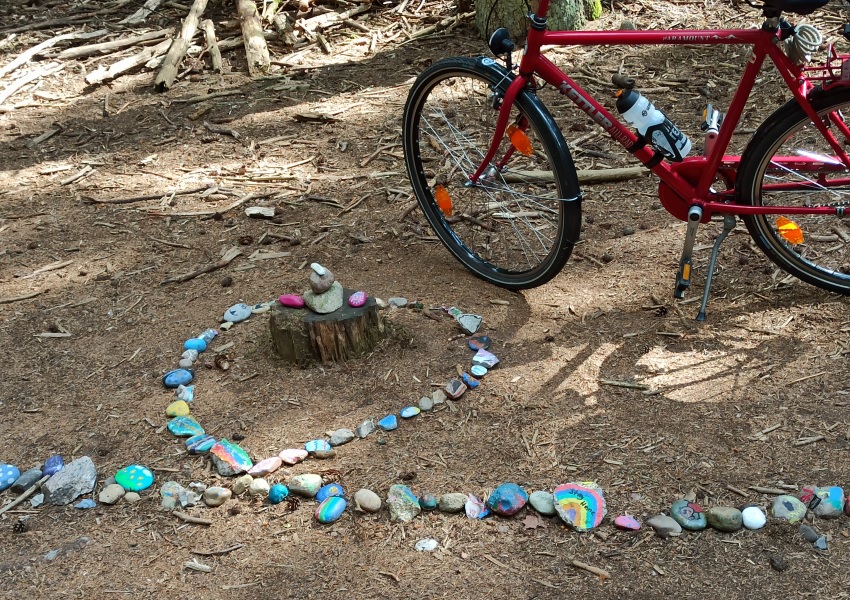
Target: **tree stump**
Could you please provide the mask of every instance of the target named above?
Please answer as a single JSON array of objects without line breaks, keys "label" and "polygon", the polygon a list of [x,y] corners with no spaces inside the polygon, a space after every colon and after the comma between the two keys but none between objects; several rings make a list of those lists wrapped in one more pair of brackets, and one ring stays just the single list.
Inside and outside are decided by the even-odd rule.
[{"label": "tree stump", "polygon": [[273,344],[280,357],[303,368],[315,362],[327,363],[358,357],[374,349],[385,336],[385,328],[374,297],[369,296],[364,306],[356,308],[348,306],[347,299],[355,290],[343,290],[343,306],[332,313],[318,315],[307,308],[296,309],[279,306],[271,311],[270,330]]}]

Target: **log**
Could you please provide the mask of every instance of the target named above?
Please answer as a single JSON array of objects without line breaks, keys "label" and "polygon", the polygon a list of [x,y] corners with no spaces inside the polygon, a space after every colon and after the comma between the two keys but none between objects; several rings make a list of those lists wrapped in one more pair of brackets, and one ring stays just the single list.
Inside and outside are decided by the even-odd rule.
[{"label": "log", "polygon": [[249,74],[253,77],[264,75],[268,70],[271,63],[268,49],[263,32],[262,23],[255,2],[251,0],[237,0],[237,8],[240,19],[249,70]]},{"label": "log", "polygon": [[[592,170],[576,170],[580,184],[591,184],[624,181],[648,175],[650,171],[644,167],[621,168]],[[503,176],[505,181],[513,183],[538,181],[543,182],[553,182],[553,175],[551,171],[536,170],[538,171],[508,171]]]},{"label": "log", "polygon": [[342,22],[353,17],[371,10],[371,4],[363,4],[342,12],[330,12],[307,19],[302,19],[298,21],[297,25],[305,31],[309,33],[315,33],[316,31]]},{"label": "log", "polygon": [[132,69],[142,65],[155,57],[160,56],[166,52],[171,45],[171,40],[166,40],[155,46],[149,47],[136,54],[120,60],[107,67],[102,65],[97,69],[86,75],[85,80],[87,84],[92,85],[114,78]]},{"label": "log", "polygon": [[89,39],[93,37],[99,37],[107,34],[108,30],[99,30],[94,32],[63,34],[54,37],[44,41],[24,52],[11,62],[2,68],[0,68],[0,77],[3,77],[25,64],[37,55],[41,54],[45,50],[63,41],[77,39]]},{"label": "log", "polygon": [[[279,356],[284,360],[304,368],[316,362],[324,363],[342,361],[357,357],[373,350],[385,336],[385,328],[374,297],[369,297],[365,305],[358,308],[349,307],[345,299],[342,307],[330,314],[318,314],[306,309],[294,309],[280,306],[272,310],[270,320],[270,330],[273,344]],[[343,290],[343,296],[346,300],[355,290]]]},{"label": "log", "polygon": [[171,88],[176,78],[180,64],[188,50],[192,38],[196,34],[200,18],[206,8],[207,0],[195,0],[183,24],[180,35],[173,40],[166,56],[162,63],[154,84],[156,90],[162,92]]},{"label": "log", "polygon": [[210,55],[213,69],[216,73],[221,73],[223,69],[223,65],[221,53],[217,43],[214,27],[212,20],[207,19],[202,22],[202,24],[208,51]]},{"label": "log", "polygon": [[104,42],[71,48],[64,50],[58,54],[57,58],[61,60],[85,57],[105,51],[119,49],[145,42],[158,39],[172,35],[173,29],[169,28],[135,36]]},{"label": "log", "polygon": [[135,12],[118,23],[128,25],[134,25],[142,22],[159,7],[163,0],[147,0],[144,5]]}]

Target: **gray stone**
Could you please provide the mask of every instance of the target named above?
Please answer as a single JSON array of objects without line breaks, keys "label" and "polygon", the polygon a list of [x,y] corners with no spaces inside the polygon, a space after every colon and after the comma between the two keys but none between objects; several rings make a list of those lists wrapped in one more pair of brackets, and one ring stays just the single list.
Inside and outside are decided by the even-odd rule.
[{"label": "gray stone", "polygon": [[407,298],[399,297],[390,297],[388,300],[388,306],[398,308],[403,308],[407,306],[408,302]]},{"label": "gray stone", "polygon": [[322,294],[315,294],[312,290],[304,292],[303,298],[307,306],[316,313],[323,314],[331,313],[340,308],[343,304],[343,288],[339,282],[334,282],[330,288]]},{"label": "gray stone", "polygon": [[125,502],[129,504],[134,504],[140,501],[142,497],[138,493],[134,492],[126,492],[123,497]]},{"label": "gray stone", "polygon": [[709,526],[719,531],[732,533],[740,530],[743,526],[743,516],[741,511],[733,507],[711,507],[706,514],[706,519]]},{"label": "gray stone", "polygon": [[355,438],[355,433],[351,430],[346,428],[342,428],[333,432],[330,438],[329,443],[333,446],[340,446],[350,442]]},{"label": "gray stone", "polygon": [[381,498],[374,492],[368,489],[360,489],[355,493],[354,498],[355,508],[368,513],[375,513],[380,510],[382,503]]},{"label": "gray stone", "polygon": [[536,511],[542,515],[547,516],[555,516],[557,513],[554,503],[554,498],[551,493],[544,491],[534,491],[529,497],[529,502]]},{"label": "gray stone", "polygon": [[355,433],[357,437],[362,439],[366,437],[375,431],[376,427],[372,419],[367,419],[362,423],[355,429]]},{"label": "gray stone", "polygon": [[63,469],[51,477],[41,488],[45,495],[45,501],[50,504],[57,505],[67,505],[81,495],[89,493],[94,489],[97,478],[97,470],[91,458],[86,455],[66,465]]},{"label": "gray stone", "polygon": [[221,505],[232,497],[232,491],[226,488],[218,486],[210,486],[203,493],[203,500],[206,505],[212,507],[216,507]]},{"label": "gray stone", "polygon": [[649,519],[646,523],[648,525],[661,537],[668,537],[674,535],[678,535],[682,533],[682,527],[672,518],[663,514],[659,514]]},{"label": "gray stone", "polygon": [[805,524],[800,526],[799,532],[806,541],[813,543],[820,537],[818,533],[811,527]]},{"label": "gray stone", "polygon": [[262,478],[255,478],[248,487],[248,491],[251,496],[253,496],[265,498],[269,494],[270,488],[270,484],[266,479]]},{"label": "gray stone", "polygon": [[38,468],[32,468],[23,472],[12,485],[10,488],[11,493],[20,494],[28,489],[42,477],[42,471]]},{"label": "gray stone", "polygon": [[445,403],[447,399],[446,393],[441,389],[436,389],[431,394],[431,398],[433,402],[434,406],[440,405]]},{"label": "gray stone", "polygon": [[423,397],[419,399],[417,405],[420,410],[424,412],[428,412],[432,410],[434,406],[434,402],[431,398],[427,396],[423,396]]},{"label": "gray stone", "polygon": [[98,496],[98,501],[104,504],[113,505],[126,494],[125,488],[116,483],[104,487]]},{"label": "gray stone", "polygon": [[387,504],[389,509],[391,521],[405,523],[411,521],[421,513],[421,507],[418,499],[407,486],[397,484],[390,487],[387,498]]},{"label": "gray stone", "polygon": [[246,491],[247,491],[253,481],[253,476],[246,474],[241,476],[236,479],[231,487],[233,494],[240,495]]},{"label": "gray stone", "polygon": [[798,498],[788,495],[781,495],[774,498],[771,507],[771,513],[775,518],[784,520],[793,523],[801,522],[805,517],[807,512],[807,507]]},{"label": "gray stone", "polygon": [[30,499],[30,503],[33,508],[36,508],[44,503],[44,493],[40,493],[35,495]]},{"label": "gray stone", "polygon": [[324,275],[320,275],[314,271],[310,273],[309,281],[312,292],[318,295],[327,291],[333,284],[336,280],[334,275],[329,270],[325,269]]},{"label": "gray stone", "polygon": [[439,498],[438,507],[440,511],[448,513],[456,513],[461,512],[464,508],[468,497],[462,493],[448,493],[443,495]]},{"label": "gray stone", "polygon": [[825,536],[821,536],[817,538],[818,539],[814,542],[814,546],[820,550],[827,550],[828,546],[827,541]]}]

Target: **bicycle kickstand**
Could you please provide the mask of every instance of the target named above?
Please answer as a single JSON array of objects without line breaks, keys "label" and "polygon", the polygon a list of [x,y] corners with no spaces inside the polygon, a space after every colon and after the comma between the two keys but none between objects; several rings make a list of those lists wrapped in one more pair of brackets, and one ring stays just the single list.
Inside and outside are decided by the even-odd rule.
[{"label": "bicycle kickstand", "polygon": [[697,231],[703,212],[700,206],[691,206],[688,212],[688,216],[686,236],[677,276],[676,285],[674,291],[674,298],[679,299],[683,299],[686,291],[690,285],[690,280],[692,272],[692,253]]},{"label": "bicycle kickstand", "polygon": [[720,246],[727,236],[736,227],[736,219],[734,215],[724,215],[724,222],[723,229],[714,242],[710,258],[704,291],[700,310],[695,320],[703,322],[706,318],[706,308],[709,297],[710,289]]}]

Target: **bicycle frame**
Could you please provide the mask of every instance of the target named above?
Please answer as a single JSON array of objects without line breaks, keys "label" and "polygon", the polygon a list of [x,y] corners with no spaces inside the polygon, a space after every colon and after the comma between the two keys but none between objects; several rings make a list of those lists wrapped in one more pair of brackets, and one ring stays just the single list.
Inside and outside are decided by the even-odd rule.
[{"label": "bicycle frame", "polygon": [[[758,29],[618,31],[550,31],[546,29],[529,28],[525,52],[519,64],[519,72],[505,92],[497,121],[495,134],[487,153],[478,169],[469,179],[473,184],[477,182],[495,156],[507,127],[513,102],[519,92],[534,82],[535,75],[562,93],[648,168],[682,200],[685,214],[690,206],[700,206],[706,222],[713,213],[740,215],[773,214],[844,214],[844,207],[754,206],[735,204],[729,191],[719,194],[710,189],[719,172],[736,169],[741,157],[725,155],[766,56],[771,59],[797,101],[827,141],[843,164],[835,169],[850,168],[850,159],[840,143],[817,115],[808,99],[813,86],[804,73],[804,69],[793,63],[779,47],[779,31],[777,18],[775,28],[766,26]],[[541,53],[541,46],[566,46],[570,45],[592,46],[609,45],[750,45],[752,50],[710,155],[688,158],[679,163],[661,162],[648,144],[633,150],[639,137],[607,110],[578,84]],[[679,165],[698,166],[701,174],[695,186],[678,173]],[[534,20],[544,23],[550,0],[540,0]],[[837,118],[834,123],[850,141],[850,130]],[[807,162],[801,157],[788,157],[788,162]],[[831,181],[850,185],[850,178]]]}]

